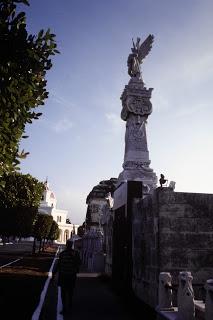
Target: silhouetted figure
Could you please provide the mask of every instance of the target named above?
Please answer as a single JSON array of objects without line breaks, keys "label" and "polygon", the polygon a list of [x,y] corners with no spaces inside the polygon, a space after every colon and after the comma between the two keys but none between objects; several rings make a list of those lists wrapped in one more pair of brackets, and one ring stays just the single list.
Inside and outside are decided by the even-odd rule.
[{"label": "silhouetted figure", "polygon": [[159,180],[160,186],[162,189],[162,185],[166,183],[168,180],[166,180],[163,174],[160,174],[160,179]]},{"label": "silhouetted figure", "polygon": [[81,262],[80,256],[78,251],[73,249],[73,243],[71,240],[67,240],[66,247],[66,249],[59,254],[59,258],[57,267],[55,271],[58,271],[58,284],[61,288],[61,297],[62,301],[63,309],[60,314],[62,314],[66,313],[68,308],[71,308],[72,304],[73,291],[74,291],[76,280],[77,273],[79,272],[79,269]]}]

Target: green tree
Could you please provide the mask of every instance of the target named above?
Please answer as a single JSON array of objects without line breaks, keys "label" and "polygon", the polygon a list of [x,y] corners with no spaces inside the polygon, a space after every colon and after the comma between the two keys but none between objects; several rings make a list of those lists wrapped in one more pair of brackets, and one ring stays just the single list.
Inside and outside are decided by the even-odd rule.
[{"label": "green tree", "polygon": [[35,178],[28,174],[25,175],[20,173],[14,172],[3,176],[5,183],[4,188],[0,188],[0,217],[1,221],[0,228],[0,234],[3,236],[11,236],[26,237],[32,235],[32,228],[38,208],[41,200],[42,194],[44,190],[44,184],[40,182]]},{"label": "green tree", "polygon": [[[55,35],[51,33],[49,29],[45,32],[42,30],[36,35],[27,34],[26,25],[26,16],[25,12],[19,12],[16,4],[29,5],[28,0],[0,0],[0,96],[0,178],[4,172],[12,172],[18,168],[19,160],[28,154],[23,151],[19,152],[19,143],[21,138],[27,138],[24,134],[26,123],[32,123],[33,119],[38,119],[41,114],[34,111],[35,108],[43,104],[48,95],[46,88],[47,81],[45,79],[46,73],[52,66],[50,56],[58,52],[56,49]],[[0,182],[4,186],[3,178]]]},{"label": "green tree", "polygon": [[43,182],[40,182],[29,174],[23,174],[16,172],[15,172],[2,176],[5,181],[5,187],[0,190],[0,207],[3,208],[26,207],[38,207],[40,203],[43,192],[45,187]]},{"label": "green tree", "polygon": [[19,237],[19,238],[23,237],[25,238],[31,236],[32,236],[33,229],[33,225],[35,220],[38,209],[37,207],[16,207],[18,208],[13,208],[11,213],[12,213],[11,219],[13,222],[14,227],[13,230],[14,230],[13,235]]},{"label": "green tree", "polygon": [[56,221],[53,220],[52,223],[50,231],[48,236],[48,240],[54,241],[52,240],[57,240],[59,236],[59,227]]},{"label": "green tree", "polygon": [[40,253],[42,245],[42,240],[43,240],[47,239],[52,225],[53,219],[53,217],[47,214],[43,214],[39,213],[37,215],[33,230],[34,241],[33,252],[35,252],[35,246],[36,240],[40,241],[39,250]]}]

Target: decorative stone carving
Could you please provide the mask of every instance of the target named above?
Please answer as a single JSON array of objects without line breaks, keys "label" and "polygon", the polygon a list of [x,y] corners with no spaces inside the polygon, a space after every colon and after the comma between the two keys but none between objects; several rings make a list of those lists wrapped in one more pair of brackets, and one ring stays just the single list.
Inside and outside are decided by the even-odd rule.
[{"label": "decorative stone carving", "polygon": [[141,65],[144,59],[148,54],[152,47],[153,39],[154,41],[154,36],[150,34],[142,44],[140,44],[140,38],[137,38],[137,42],[135,44],[133,40],[133,46],[131,49],[132,52],[129,54],[127,62],[128,70],[128,74],[132,77],[139,77],[141,76],[140,63]]},{"label": "decorative stone carving", "polygon": [[[115,187],[116,181],[117,183],[117,178],[111,178],[110,180],[106,180],[100,181],[100,183],[94,187],[87,197],[86,202],[88,206],[87,208],[86,221],[86,229],[89,230],[91,229],[96,230],[102,230],[101,222],[104,212],[106,204],[108,205],[109,197],[109,193],[110,195],[113,191]],[[112,201],[111,198],[110,201]]]},{"label": "decorative stone carving", "polygon": [[195,318],[195,311],[194,294],[192,286],[192,282],[193,278],[191,275],[191,272],[187,272],[185,271],[179,273],[179,277],[178,298],[178,320],[194,320]]},{"label": "decorative stone carving", "polygon": [[169,188],[173,190],[174,192],[176,182],[174,181],[170,181],[169,186]]},{"label": "decorative stone carving", "polygon": [[[149,158],[149,153],[147,144],[146,127],[148,117],[152,112],[152,104],[150,100],[152,91],[152,88],[147,89],[144,85],[141,75],[140,65],[145,57],[150,51],[153,40],[153,36],[150,35],[141,46],[139,37],[136,43],[131,51],[135,54],[134,57],[130,55],[128,59],[128,64],[129,68],[128,72],[131,77],[129,83],[125,87],[124,91],[121,96],[122,106],[121,117],[126,123],[125,146],[125,151],[123,167],[123,171],[119,176],[118,181],[118,185],[125,181],[130,180],[142,181],[146,188],[146,190],[152,191],[156,187],[157,181],[157,176],[149,166],[151,162]],[[132,66],[130,60],[134,59]]]},{"label": "decorative stone carving", "polygon": [[172,289],[171,278],[171,274],[167,272],[161,272],[159,276],[159,282],[158,301],[159,301],[157,309],[161,311],[167,310],[170,311],[174,310],[173,306],[172,305]]}]

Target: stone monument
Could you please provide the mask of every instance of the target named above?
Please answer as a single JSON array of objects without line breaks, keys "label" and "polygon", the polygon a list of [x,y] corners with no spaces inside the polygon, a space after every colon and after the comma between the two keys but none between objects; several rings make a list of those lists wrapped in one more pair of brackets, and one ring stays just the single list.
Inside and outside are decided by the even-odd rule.
[{"label": "stone monument", "polygon": [[147,89],[144,85],[140,68],[144,58],[146,57],[151,49],[154,38],[154,35],[149,35],[144,42],[140,45],[140,38],[138,38],[135,44],[133,40],[133,46],[127,60],[128,72],[131,78],[128,84],[125,88],[121,96],[122,106],[121,117],[126,123],[125,146],[125,151],[123,169],[118,178],[118,187],[122,182],[129,181],[142,181],[144,186],[144,190],[147,193],[151,192],[156,186],[157,180],[157,176],[149,166],[151,162],[149,158],[149,153],[147,144],[146,127],[147,120],[152,111],[152,105],[150,100],[152,91],[152,88]]}]

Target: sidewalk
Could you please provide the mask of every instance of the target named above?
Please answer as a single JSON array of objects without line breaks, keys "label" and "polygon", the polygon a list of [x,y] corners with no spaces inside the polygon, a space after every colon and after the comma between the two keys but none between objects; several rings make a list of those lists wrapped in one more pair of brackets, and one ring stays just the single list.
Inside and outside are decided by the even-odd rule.
[{"label": "sidewalk", "polygon": [[85,273],[79,273],[76,283],[76,287],[74,292],[72,312],[64,316],[64,317],[57,315],[57,291],[56,283],[51,285],[40,320],[48,319],[49,320],[58,319],[71,320],[81,320],[85,319],[100,320],[132,320],[140,318],[146,320],[156,320],[157,318],[153,310],[136,299],[131,299],[125,300],[121,297],[115,294],[111,288],[110,281],[96,273]]},{"label": "sidewalk", "polygon": [[[143,318],[142,316],[146,311],[146,316],[144,319],[152,320],[156,319],[155,315],[151,311],[142,304],[139,306],[136,301],[125,301],[120,297],[113,292],[110,285],[109,281],[100,277],[96,276],[92,277],[92,274],[83,275],[79,274],[79,278],[77,280],[76,289],[73,301],[73,309],[71,317],[65,317],[66,320],[70,319],[77,320],[85,319],[102,320],[130,320],[141,318]],[[149,311],[149,316],[147,313]]]}]

